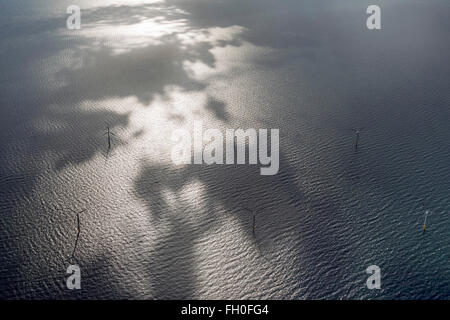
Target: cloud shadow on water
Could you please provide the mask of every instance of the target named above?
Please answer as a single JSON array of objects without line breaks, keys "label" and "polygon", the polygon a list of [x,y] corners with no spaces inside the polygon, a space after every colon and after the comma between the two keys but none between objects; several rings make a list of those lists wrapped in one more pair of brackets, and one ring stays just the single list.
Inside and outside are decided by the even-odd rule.
[{"label": "cloud shadow on water", "polygon": [[[78,35],[60,31],[59,20],[41,24],[39,30],[32,30],[33,35],[42,31],[43,43],[50,44],[34,55],[26,54],[25,68],[18,70],[8,69],[3,77],[11,77],[17,83],[36,61],[60,55],[64,50],[75,63],[64,66],[55,72],[56,87],[43,85],[39,74],[34,74],[21,85],[19,90],[11,86],[10,93],[1,98],[5,105],[22,105],[21,109],[13,111],[1,109],[8,119],[20,115],[23,126],[13,130],[14,134],[26,140],[26,152],[43,161],[43,153],[52,153],[52,170],[60,171],[70,165],[79,165],[87,162],[106,150],[103,138],[105,120],[113,129],[129,127],[129,115],[110,110],[81,108],[87,103],[100,104],[107,99],[135,98],[141,105],[150,106],[156,96],[167,98],[167,87],[177,87],[186,92],[204,92],[209,84],[192,77],[185,69],[184,62],[200,62],[214,70],[217,60],[210,50],[217,46],[240,46],[242,39],[262,47],[281,48],[288,46],[311,47],[317,45],[313,39],[303,34],[290,34],[286,24],[273,28],[257,21],[257,15],[250,21],[239,18],[230,20],[206,18],[201,13],[215,11],[215,17],[227,11],[226,17],[234,17],[233,3],[225,7],[217,7],[216,3],[199,7],[190,7],[191,11],[187,13],[171,6],[160,5],[112,6],[88,10],[82,15],[87,27]],[[216,227],[216,209],[219,205],[228,213],[237,218],[248,238],[252,238],[251,217],[241,207],[251,207],[260,212],[261,220],[271,224],[278,218],[279,206],[285,208],[282,221],[278,221],[281,229],[288,229],[287,221],[303,218],[297,207],[305,208],[304,201],[315,197],[298,187],[296,170],[290,165],[286,155],[281,154],[280,174],[270,177],[260,176],[258,166],[214,166],[214,170],[201,166],[176,167],[143,161],[141,171],[134,184],[136,194],[145,204],[151,218],[166,226],[166,233],[160,243],[154,244],[154,254],[148,257],[148,270],[155,298],[192,298],[196,293],[196,272],[195,247],[197,238]],[[166,198],[166,190],[178,195],[184,187],[198,181],[204,188],[204,203],[209,219],[195,224],[187,218],[191,213],[172,209]],[[156,24],[165,24],[170,31],[151,37],[144,37],[122,44],[114,35],[114,27],[138,25],[157,16]],[[216,41],[209,41],[207,27],[230,27],[236,25],[247,28],[242,37]],[[209,95],[205,106],[219,121],[228,122],[232,119],[225,102]],[[23,168],[15,177],[28,175],[29,179],[15,198],[24,199],[44,169],[38,165],[32,170]],[[32,52],[37,40],[28,44],[16,44],[22,52]],[[185,41],[179,36],[189,34],[207,40]],[[331,243],[323,233],[314,236],[318,243]],[[336,256],[349,257],[346,251],[329,252],[330,259]],[[8,149],[16,142],[11,138],[1,143]],[[39,121],[45,122],[52,130],[40,130]],[[264,236],[274,239],[281,235],[269,232]],[[102,33],[102,28],[113,27],[109,33]],[[125,145],[127,141],[118,140],[117,147]],[[329,198],[329,206],[339,207]],[[84,36],[82,32],[90,30],[95,31]],[[311,256],[311,260],[319,264],[318,258]],[[13,216],[13,209],[9,209],[9,215]],[[15,261],[14,269],[21,264]],[[11,56],[15,64],[19,61]],[[9,162],[3,168],[10,168]],[[0,163],[7,162],[1,157]],[[22,96],[17,98],[18,90]],[[182,121],[175,115],[175,120]],[[65,56],[58,58],[64,61]]]}]

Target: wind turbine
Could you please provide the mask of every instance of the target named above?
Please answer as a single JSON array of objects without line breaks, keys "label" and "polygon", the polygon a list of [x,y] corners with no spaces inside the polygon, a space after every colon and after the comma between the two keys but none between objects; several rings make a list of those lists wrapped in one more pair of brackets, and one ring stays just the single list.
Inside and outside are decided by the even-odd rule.
[{"label": "wind turbine", "polygon": [[423,232],[427,231],[426,230],[426,222],[428,214],[429,214],[429,210],[426,210],[425,215],[423,226]]},{"label": "wind turbine", "polygon": [[111,132],[110,128],[108,123],[106,123],[106,132],[102,135],[107,135],[108,147],[106,154],[105,162],[105,164],[108,158],[109,154],[109,153],[111,149],[111,136],[115,136],[115,134]]},{"label": "wind turbine", "polygon": [[102,135],[107,135],[108,141],[108,151],[110,150],[111,146],[111,135],[115,136],[115,134],[110,131],[110,128],[108,123],[106,123],[106,132]]},{"label": "wind turbine", "polygon": [[251,213],[252,215],[252,232],[256,246],[259,252],[261,257],[267,262],[270,263],[269,259],[266,256],[266,255],[261,248],[261,247],[256,236],[256,229],[255,231],[256,225],[256,215],[255,210],[250,209],[246,207],[241,207],[245,210]]},{"label": "wind turbine", "polygon": [[[77,215],[77,235],[71,257],[72,260],[76,260],[75,257],[75,253],[77,248],[78,242],[80,235],[81,231],[80,218],[80,214],[86,211],[86,209],[79,211],[78,212],[71,209],[69,210],[71,211]],[[62,209],[56,209],[59,210],[64,210]]]},{"label": "wind turbine", "polygon": [[[74,247],[71,258],[72,258],[73,261],[75,258],[75,254],[77,247],[78,242],[81,231],[80,223],[80,219],[79,214],[84,212],[85,210],[84,208],[83,210],[79,212],[75,212],[77,216],[77,230],[78,230],[76,239]],[[72,212],[74,212],[73,210]]]},{"label": "wind turbine", "polygon": [[361,131],[362,131],[366,128],[364,127],[360,127],[362,128],[353,128],[349,130],[353,130],[351,131],[355,132],[356,136],[355,145],[355,149],[359,148],[358,147],[359,139],[360,139],[360,135]]},{"label": "wind turbine", "polygon": [[252,213],[252,232],[253,236],[255,236],[255,232],[256,216],[254,210],[249,209],[245,207],[241,207],[245,210],[251,213]]}]

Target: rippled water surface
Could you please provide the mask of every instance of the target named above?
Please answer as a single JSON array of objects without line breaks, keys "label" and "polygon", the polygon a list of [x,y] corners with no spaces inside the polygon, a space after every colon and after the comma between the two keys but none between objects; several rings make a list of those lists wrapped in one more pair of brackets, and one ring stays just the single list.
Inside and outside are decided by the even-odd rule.
[{"label": "rippled water surface", "polygon": [[[450,89],[450,3],[446,1],[380,0],[383,30],[371,31],[366,28],[367,1],[170,0],[162,1],[77,1],[82,9],[82,30],[66,30],[66,8],[74,1],[20,0],[0,2],[0,149],[0,298],[270,299],[450,299]],[[170,159],[172,131],[181,128],[191,130],[195,120],[202,120],[205,128],[280,128],[280,172],[273,176],[260,176],[259,165],[174,165]],[[76,213],[80,210],[81,231],[75,254],[82,276],[82,290],[66,290],[66,272],[77,236]],[[367,290],[365,268],[377,264],[382,271],[381,290]],[[354,127],[365,127],[358,150],[353,148]],[[106,122],[114,133],[111,150],[107,152]],[[427,232],[421,232],[425,210],[430,210]]]}]

